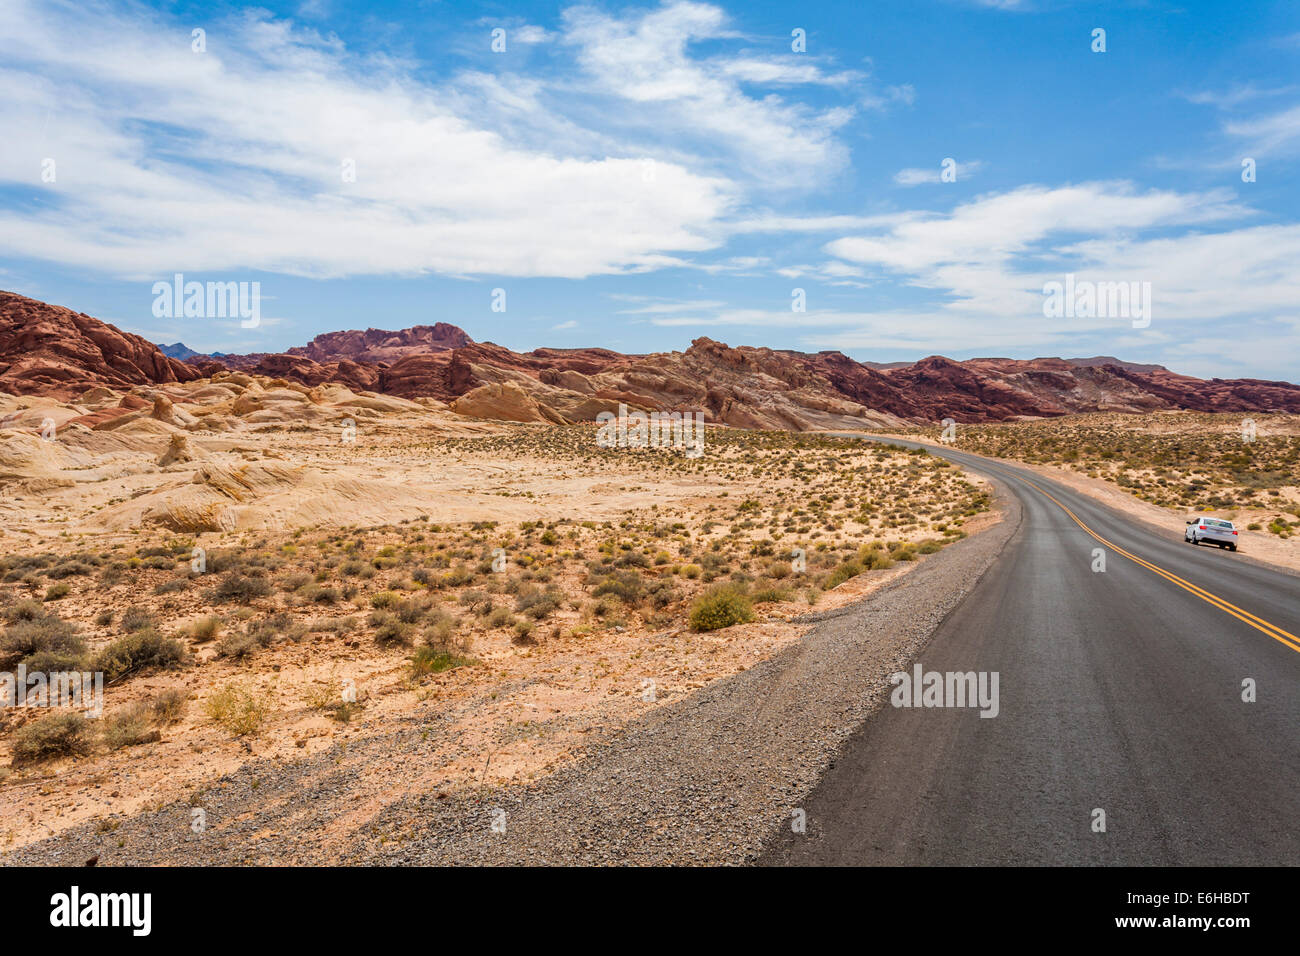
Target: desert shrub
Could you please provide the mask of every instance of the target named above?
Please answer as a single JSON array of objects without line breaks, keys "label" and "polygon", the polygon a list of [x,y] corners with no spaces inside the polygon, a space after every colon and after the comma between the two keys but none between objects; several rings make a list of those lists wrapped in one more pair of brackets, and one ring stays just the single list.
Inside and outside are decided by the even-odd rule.
[{"label": "desert shrub", "polygon": [[750,599],[741,588],[733,584],[726,584],[713,587],[697,598],[692,607],[689,618],[691,629],[697,631],[710,631],[754,620],[754,615]]},{"label": "desert shrub", "polygon": [[685,577],[692,580],[698,579],[701,575],[703,569],[697,564],[691,563],[682,567],[681,574]]},{"label": "desert shrub", "polygon": [[91,742],[89,722],[82,714],[75,712],[62,712],[51,714],[26,725],[15,732],[12,737],[13,764],[20,765],[57,757],[83,754],[89,751]]},{"label": "desert shrub", "polygon": [[70,561],[58,565],[46,571],[46,576],[57,580],[72,576],[90,574],[93,570],[92,566],[82,562]]},{"label": "desert shrub", "polygon": [[823,586],[826,590],[830,590],[863,572],[863,566],[856,560],[851,560],[842,563],[835,568],[827,578]]},{"label": "desert shrub", "polygon": [[112,750],[157,741],[161,737],[155,725],[154,711],[147,703],[139,702],[120,709],[104,718],[102,732],[104,743]]},{"label": "desert shrub", "polygon": [[535,631],[536,624],[532,621],[526,620],[518,620],[514,626],[514,636],[511,640],[521,644],[530,644],[536,642]]},{"label": "desert shrub", "polygon": [[4,616],[6,621],[13,623],[38,620],[46,617],[50,614],[40,603],[30,599],[23,599],[7,608]]},{"label": "desert shrub", "polygon": [[192,623],[189,627],[187,632],[189,637],[199,643],[205,643],[214,640],[220,636],[222,625],[222,619],[215,615],[208,615]]},{"label": "desert shrub", "polygon": [[94,669],[103,672],[105,681],[110,682],[153,668],[163,668],[176,665],[185,659],[185,651],[180,642],[163,636],[151,628],[146,628],[117,639],[99,652],[94,661]]},{"label": "desert shrub", "polygon": [[480,616],[486,616],[490,614],[494,606],[492,599],[486,592],[477,590],[469,590],[462,593],[459,597],[459,603]]},{"label": "desert shrub", "polygon": [[438,652],[456,655],[463,655],[468,653],[471,647],[471,637],[459,632],[459,621],[445,611],[437,610],[430,615],[423,634],[424,643]]},{"label": "desert shrub", "polygon": [[488,617],[487,622],[488,626],[495,628],[502,627],[510,627],[515,621],[515,617],[509,608],[503,607],[499,607],[494,609]]},{"label": "desert shrub", "polygon": [[431,674],[440,673],[447,670],[472,663],[472,660],[454,653],[436,648],[432,646],[423,646],[416,649],[411,658],[411,669],[412,677],[417,678]]},{"label": "desert shrub", "polygon": [[[66,662],[69,666],[55,666],[53,670],[74,669],[86,653],[86,646],[75,625],[53,615],[32,619],[24,617],[9,625],[0,639],[0,665],[9,668],[25,660],[30,670],[47,670],[49,662]],[[39,656],[42,666],[33,666]]]},{"label": "desert shrub", "polygon": [[124,612],[120,622],[120,627],[123,632],[128,634],[132,632],[153,626],[154,622],[151,613],[145,608],[134,604]]},{"label": "desert shrub", "polygon": [[281,586],[283,591],[297,591],[312,582],[312,577],[308,574],[299,572],[290,575],[282,581]]},{"label": "desert shrub", "polygon": [[401,600],[401,596],[393,590],[385,590],[372,595],[370,599],[370,603],[373,608],[380,609],[386,609],[391,608],[398,604]]},{"label": "desert shrub", "polygon": [[299,596],[308,603],[321,604],[327,605],[337,603],[341,595],[337,589],[330,587],[323,587],[318,584],[310,583],[299,590]]},{"label": "desert shrub", "polygon": [[515,609],[537,620],[543,619],[557,609],[562,598],[560,592],[552,588],[544,590],[532,586],[521,589],[516,599]]},{"label": "desert shrub", "polygon": [[789,599],[789,593],[786,589],[771,587],[773,588],[763,588],[755,590],[751,596],[752,602],[757,604],[766,603],[773,603],[785,601]]},{"label": "desert shrub", "polygon": [[250,658],[266,645],[255,634],[241,631],[229,633],[218,642],[216,649],[216,653],[218,657],[241,661]]},{"label": "desert shrub", "polygon": [[414,626],[402,621],[397,615],[387,611],[378,610],[371,613],[370,622],[375,628],[374,640],[380,647],[407,646],[413,642]]},{"label": "desert shrub", "polygon": [[679,595],[668,579],[659,579],[652,582],[645,591],[645,599],[654,610],[661,610],[676,601]]},{"label": "desert shrub", "polygon": [[424,619],[429,609],[428,603],[417,598],[398,602],[392,609],[401,621],[408,624],[415,624]]},{"label": "desert shrub", "polygon": [[189,581],[185,578],[177,578],[163,583],[155,587],[152,592],[156,595],[163,595],[177,593],[187,590],[189,586]]},{"label": "desert shrub", "polygon": [[210,696],[205,703],[205,711],[211,719],[236,736],[243,736],[255,733],[259,730],[269,711],[269,705],[261,694],[244,686],[231,683]]},{"label": "desert shrub", "polygon": [[219,602],[236,601],[242,603],[246,603],[256,598],[264,597],[270,594],[272,589],[268,581],[260,577],[247,576],[235,571],[231,571],[222,577],[214,591],[214,599]]},{"label": "desert shrub", "polygon": [[637,571],[628,569],[612,572],[601,580],[593,590],[593,596],[614,595],[627,604],[633,604],[641,597],[643,589],[643,582],[641,576]]},{"label": "desert shrub", "polygon": [[177,689],[170,689],[159,693],[148,703],[154,718],[160,725],[167,725],[177,722],[182,717],[188,701],[188,695],[185,691]]},{"label": "desert shrub", "polygon": [[782,580],[790,576],[793,572],[792,566],[789,562],[783,561],[775,561],[768,565],[767,572],[768,576],[776,580]]},{"label": "desert shrub", "polygon": [[942,549],[944,542],[934,539],[927,539],[919,544],[917,550],[919,554],[930,554],[935,553]]},{"label": "desert shrub", "polygon": [[43,598],[45,602],[55,601],[67,596],[70,592],[70,585],[63,582],[51,586],[47,589]]}]

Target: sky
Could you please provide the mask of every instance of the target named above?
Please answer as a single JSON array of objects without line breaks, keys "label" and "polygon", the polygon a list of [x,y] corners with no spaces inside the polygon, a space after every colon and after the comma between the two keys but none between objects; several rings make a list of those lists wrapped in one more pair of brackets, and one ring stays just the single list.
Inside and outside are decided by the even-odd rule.
[{"label": "sky", "polygon": [[[1300,380],[1300,5],[1292,1],[1075,3],[1068,0],[925,0],[776,3],[268,2],[263,4],[1,0],[0,22],[0,287],[88,313],[154,340],[211,352],[276,352],[329,330],[453,322],[474,338],[518,349],[595,346],[637,353],[686,349],[694,338],[809,351],[835,348],[859,360],[1113,355],[1200,376]],[[246,329],[237,318],[157,316],[155,282],[258,282],[261,324]],[[1074,283],[1149,283],[1150,315],[1046,314],[1044,288],[1069,276]]]}]

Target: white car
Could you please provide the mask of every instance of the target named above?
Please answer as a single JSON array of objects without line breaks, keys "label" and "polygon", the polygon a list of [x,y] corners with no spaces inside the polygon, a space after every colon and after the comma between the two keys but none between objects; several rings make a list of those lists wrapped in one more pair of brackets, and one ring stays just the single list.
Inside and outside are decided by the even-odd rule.
[{"label": "white car", "polygon": [[1215,544],[1222,548],[1226,547],[1233,551],[1237,550],[1238,532],[1231,521],[1207,517],[1188,519],[1184,540],[1196,546],[1203,542]]}]

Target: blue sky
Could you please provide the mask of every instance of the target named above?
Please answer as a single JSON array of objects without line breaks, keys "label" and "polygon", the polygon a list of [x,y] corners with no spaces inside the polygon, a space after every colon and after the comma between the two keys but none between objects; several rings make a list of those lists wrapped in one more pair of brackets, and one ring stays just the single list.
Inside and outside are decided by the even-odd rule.
[{"label": "blue sky", "polygon": [[[1290,0],[1232,3],[910,0],[906,2],[573,4],[495,3],[77,3],[7,0],[0,17],[0,287],[87,312],[154,339],[211,351],[277,351],[327,330],[453,322],[473,336],[519,349],[592,345],[637,352],[683,349],[699,334],[736,344],[844,351],[858,359],[1112,354],[1205,376],[1295,379],[1300,323],[1300,6]],[[226,319],[155,319],[152,284],[180,272],[189,280],[261,282],[263,324],[255,330]],[[1070,273],[1087,282],[1150,282],[1153,306],[1146,328],[1122,318],[1044,317],[1043,286]],[[1092,51],[1094,29],[1105,29],[1106,52]],[[955,160],[956,182],[940,180],[946,158]],[[793,289],[806,295],[806,312],[791,311]],[[492,311],[493,290],[505,289],[505,312]],[[1256,181],[1242,181],[1244,159],[1255,160]],[[493,30],[504,30],[505,52],[493,52]],[[792,31],[803,30],[807,49],[793,51]]]}]

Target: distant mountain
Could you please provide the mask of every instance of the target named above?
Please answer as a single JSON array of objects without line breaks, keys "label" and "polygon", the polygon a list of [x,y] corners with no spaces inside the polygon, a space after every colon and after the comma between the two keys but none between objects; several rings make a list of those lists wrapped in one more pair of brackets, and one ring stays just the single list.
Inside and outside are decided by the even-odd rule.
[{"label": "distant mountain", "polygon": [[158,346],[159,350],[165,355],[183,361],[196,357],[202,354],[191,349],[180,342],[170,345],[162,344]]},{"label": "distant mountain", "polygon": [[408,397],[432,396],[467,414],[516,420],[585,422],[620,403],[647,410],[701,410],[714,422],[745,428],[802,430],[853,427],[887,427],[901,420],[979,422],[1096,411],[1141,412],[1170,409],[1235,412],[1300,411],[1300,385],[1255,380],[1203,380],[1111,357],[1030,359],[982,358],[957,361],[934,355],[913,363],[862,364],[835,350],[814,353],[728,345],[701,336],[684,351],[632,356],[600,348],[538,349],[522,354],[489,342],[476,342],[458,327],[444,323],[395,331],[373,329],[327,333],[282,354],[200,355],[178,343],[164,348],[189,359],[185,363],[150,343],[90,317],[10,293],[0,292],[0,391],[74,396],[96,383],[117,388],[190,380],[226,367],[316,385],[337,381],[352,388]]}]

